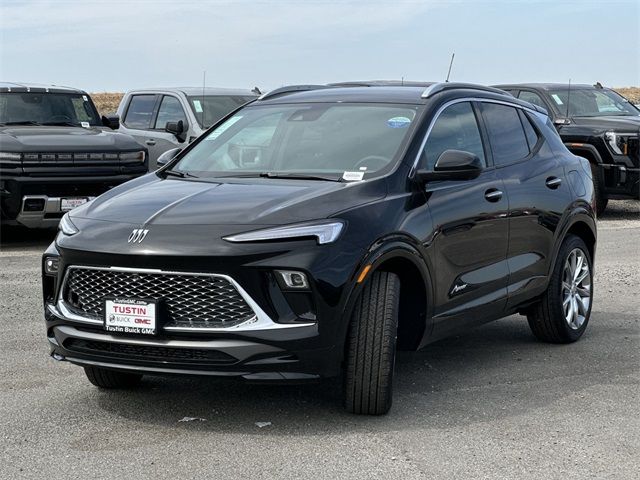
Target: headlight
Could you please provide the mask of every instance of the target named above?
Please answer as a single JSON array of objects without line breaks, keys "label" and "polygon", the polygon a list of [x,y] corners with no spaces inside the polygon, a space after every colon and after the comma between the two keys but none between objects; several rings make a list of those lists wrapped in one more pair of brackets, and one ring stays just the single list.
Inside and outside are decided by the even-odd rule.
[{"label": "headlight", "polygon": [[145,159],[145,151],[137,151],[139,152],[120,153],[119,156],[121,163],[143,163]]},{"label": "headlight", "polygon": [[69,216],[69,213],[66,213],[61,219],[59,225],[59,229],[64,235],[69,236],[76,235],[80,230],[74,225]]},{"label": "headlight", "polygon": [[301,238],[316,238],[318,244],[326,244],[334,242],[339,236],[344,227],[344,222],[340,221],[324,221],[320,222],[294,224],[280,227],[269,228],[241,234],[224,237],[224,240],[231,242],[247,242],[288,239]]},{"label": "headlight", "polygon": [[605,138],[609,146],[613,152],[619,155],[629,155],[629,138],[634,135],[622,135],[612,131],[605,132]]},{"label": "headlight", "polygon": [[8,152],[4,152],[0,151],[0,161],[1,161],[5,163],[20,163],[22,157],[21,153]]}]

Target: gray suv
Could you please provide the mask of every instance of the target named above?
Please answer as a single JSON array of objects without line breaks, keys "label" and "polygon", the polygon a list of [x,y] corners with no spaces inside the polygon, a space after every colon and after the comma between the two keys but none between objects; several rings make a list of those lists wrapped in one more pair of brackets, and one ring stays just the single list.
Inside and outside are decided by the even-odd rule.
[{"label": "gray suv", "polygon": [[149,170],[155,170],[157,166],[156,161],[161,154],[171,149],[185,145],[195,139],[208,128],[230,112],[246,102],[255,98],[257,94],[249,90],[217,88],[177,87],[179,88],[155,88],[134,90],[127,92],[121,101],[117,112],[121,119],[120,132],[129,134],[149,150]]}]

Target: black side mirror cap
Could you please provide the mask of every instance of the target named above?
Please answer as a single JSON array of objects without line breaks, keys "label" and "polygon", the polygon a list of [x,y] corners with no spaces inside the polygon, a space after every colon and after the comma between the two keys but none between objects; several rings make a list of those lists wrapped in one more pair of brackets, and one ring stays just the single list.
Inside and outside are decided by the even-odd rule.
[{"label": "black side mirror cap", "polygon": [[174,134],[178,140],[182,143],[186,140],[186,133],[188,130],[188,125],[182,120],[175,122],[167,122],[165,125],[165,130],[166,132]]},{"label": "black side mirror cap", "polygon": [[101,118],[103,126],[107,127],[113,130],[117,130],[119,128],[120,124],[119,116],[116,114],[111,114],[109,115],[103,115]]},{"label": "black side mirror cap", "polygon": [[182,147],[179,147],[168,150],[159,156],[156,161],[158,167],[164,166],[172,160],[182,151]]},{"label": "black side mirror cap", "polygon": [[483,167],[482,161],[474,154],[470,152],[458,150],[447,150],[441,154],[436,163],[433,171],[427,170],[418,170],[415,175],[415,179],[422,184],[430,181],[441,180],[467,180],[477,178],[482,171]]}]

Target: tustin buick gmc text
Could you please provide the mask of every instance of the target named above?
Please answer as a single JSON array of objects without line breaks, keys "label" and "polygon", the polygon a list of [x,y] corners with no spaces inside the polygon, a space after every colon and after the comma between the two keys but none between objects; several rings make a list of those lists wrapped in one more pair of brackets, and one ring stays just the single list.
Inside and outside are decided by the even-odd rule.
[{"label": "tustin buick gmc text", "polygon": [[341,84],[282,87],[228,114],[180,153],[166,152],[159,170],[112,189],[63,216],[57,237],[42,257],[45,324],[53,358],[83,366],[89,381],[101,388],[133,388],[144,375],[183,374],[230,376],[252,381],[305,381],[342,375],[346,410],[366,414],[385,414],[391,406],[396,349],[417,349],[455,332],[515,313],[524,314],[534,335],[544,342],[575,342],[587,328],[592,305],[596,232],[593,185],[589,163],[566,149],[544,110],[490,87],[451,83],[354,82]]}]

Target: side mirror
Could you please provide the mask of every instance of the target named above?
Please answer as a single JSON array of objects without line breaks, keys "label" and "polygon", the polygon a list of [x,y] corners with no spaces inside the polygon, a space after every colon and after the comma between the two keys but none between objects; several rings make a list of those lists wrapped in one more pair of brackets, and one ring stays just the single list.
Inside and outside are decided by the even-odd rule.
[{"label": "side mirror", "polygon": [[117,130],[118,129],[120,125],[119,116],[116,114],[113,114],[109,115],[103,115],[101,119],[102,121],[103,126],[107,127],[113,130]]},{"label": "side mirror", "polygon": [[562,125],[567,125],[571,123],[570,119],[566,118],[557,118],[553,120],[553,124],[557,127],[564,126]]},{"label": "side mirror", "polygon": [[181,152],[182,148],[178,147],[169,150],[165,152],[158,157],[156,161],[158,167],[164,166],[172,160]]},{"label": "side mirror", "polygon": [[167,122],[165,126],[165,130],[166,132],[174,134],[181,144],[183,142],[186,140],[186,134],[188,127],[183,120],[180,120],[176,122]]},{"label": "side mirror", "polygon": [[481,160],[474,154],[470,152],[457,150],[446,150],[441,154],[436,163],[433,171],[423,170],[417,170],[415,178],[421,183],[437,180],[467,180],[477,178],[482,171],[483,167]]}]

